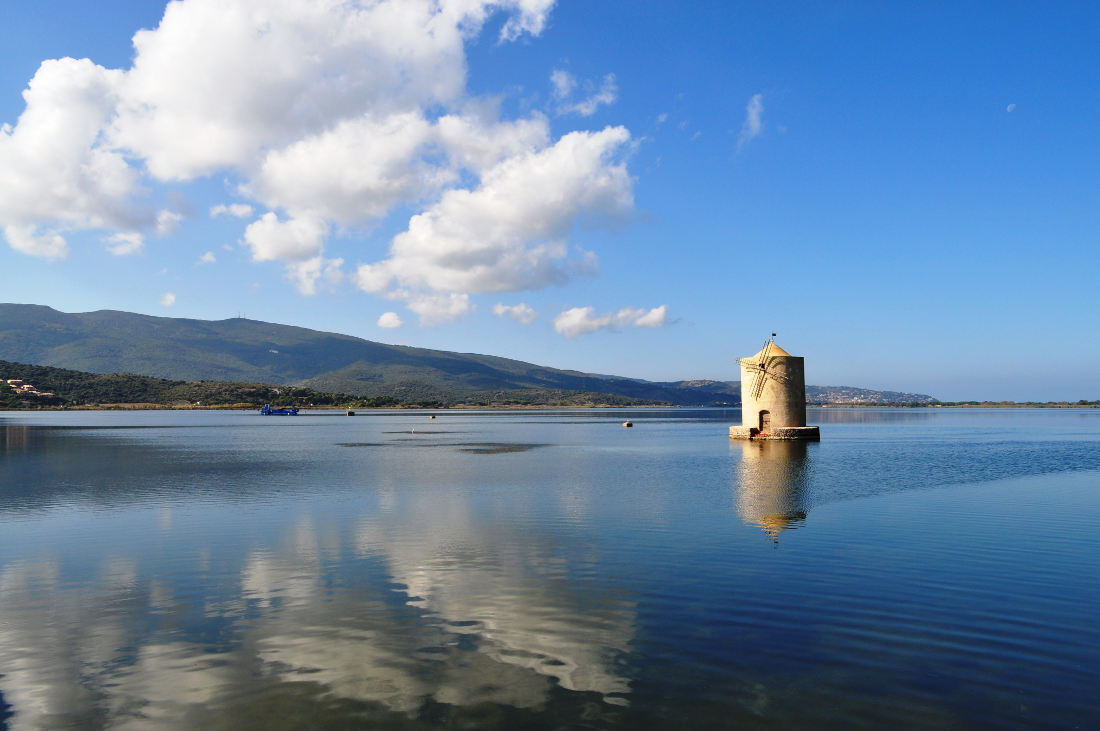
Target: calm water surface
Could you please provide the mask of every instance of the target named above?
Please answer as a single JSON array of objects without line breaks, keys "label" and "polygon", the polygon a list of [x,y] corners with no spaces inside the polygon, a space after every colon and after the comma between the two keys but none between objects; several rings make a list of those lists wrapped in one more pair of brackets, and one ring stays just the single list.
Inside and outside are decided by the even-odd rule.
[{"label": "calm water surface", "polygon": [[541,412],[380,412],[263,417],[253,412],[0,412],[0,728],[386,728],[1005,727],[1099,727],[1100,718],[1100,410],[810,410],[823,441],[808,445],[729,442],[726,433],[739,411],[658,410]]}]

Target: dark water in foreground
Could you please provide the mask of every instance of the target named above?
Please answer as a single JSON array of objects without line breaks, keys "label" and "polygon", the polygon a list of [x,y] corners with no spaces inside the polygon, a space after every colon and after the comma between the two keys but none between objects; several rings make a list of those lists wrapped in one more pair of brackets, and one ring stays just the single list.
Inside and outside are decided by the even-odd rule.
[{"label": "dark water in foreground", "polygon": [[822,428],[821,444],[730,443],[725,431],[738,412],[676,410],[461,413],[311,414],[288,418],[224,412],[0,414],[0,728],[328,728],[377,726],[398,728],[993,727],[1100,727],[1100,410],[965,411],[931,410],[822,410],[810,414]]}]

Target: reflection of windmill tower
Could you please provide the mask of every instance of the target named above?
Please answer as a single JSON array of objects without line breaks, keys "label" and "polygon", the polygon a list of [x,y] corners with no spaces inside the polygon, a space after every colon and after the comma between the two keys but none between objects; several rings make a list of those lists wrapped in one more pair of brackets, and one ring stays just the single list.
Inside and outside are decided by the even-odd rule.
[{"label": "reflection of windmill tower", "polygon": [[804,358],[791,355],[775,343],[773,338],[766,341],[762,349],[750,358],[740,358],[742,410],[742,425],[730,427],[730,439],[741,439],[819,440],[820,436],[818,426],[806,426]]},{"label": "reflection of windmill tower", "polygon": [[754,441],[741,441],[741,459],[737,471],[737,511],[744,523],[759,525],[777,544],[780,532],[798,527],[805,521],[808,511],[807,486],[809,465],[807,444],[803,441]]}]

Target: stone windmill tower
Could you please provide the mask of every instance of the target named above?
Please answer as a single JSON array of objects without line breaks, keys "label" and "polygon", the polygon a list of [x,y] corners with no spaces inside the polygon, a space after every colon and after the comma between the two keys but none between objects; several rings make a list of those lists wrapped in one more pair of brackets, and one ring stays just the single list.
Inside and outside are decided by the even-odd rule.
[{"label": "stone windmill tower", "polygon": [[762,349],[752,357],[740,359],[742,411],[742,426],[730,426],[730,439],[820,440],[819,427],[806,425],[806,409],[804,359],[790,354],[776,344],[773,334]]}]

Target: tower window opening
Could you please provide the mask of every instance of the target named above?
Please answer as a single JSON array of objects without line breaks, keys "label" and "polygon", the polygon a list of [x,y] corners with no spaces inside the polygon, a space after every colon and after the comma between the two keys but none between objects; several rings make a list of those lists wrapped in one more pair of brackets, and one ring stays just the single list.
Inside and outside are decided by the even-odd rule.
[{"label": "tower window opening", "polygon": [[770,412],[766,410],[759,411],[759,429],[761,433],[769,431],[771,418]]}]

